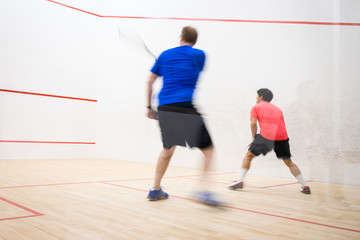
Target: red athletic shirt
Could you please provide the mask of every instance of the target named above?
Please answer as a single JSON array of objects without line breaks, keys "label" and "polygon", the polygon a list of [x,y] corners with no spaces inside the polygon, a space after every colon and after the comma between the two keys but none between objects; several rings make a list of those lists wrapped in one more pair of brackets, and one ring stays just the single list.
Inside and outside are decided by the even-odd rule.
[{"label": "red athletic shirt", "polygon": [[260,135],[267,139],[272,140],[284,140],[288,139],[285,123],[284,122],[283,113],[281,109],[267,101],[262,101],[257,104],[252,108],[250,113],[251,119],[254,118],[258,119],[260,128]]}]

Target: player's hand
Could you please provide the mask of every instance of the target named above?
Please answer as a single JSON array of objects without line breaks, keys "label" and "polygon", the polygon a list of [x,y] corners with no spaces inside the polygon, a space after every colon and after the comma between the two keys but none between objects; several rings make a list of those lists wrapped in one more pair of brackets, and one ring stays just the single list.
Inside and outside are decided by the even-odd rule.
[{"label": "player's hand", "polygon": [[152,109],[148,109],[146,117],[147,116],[149,119],[158,120],[157,112]]}]

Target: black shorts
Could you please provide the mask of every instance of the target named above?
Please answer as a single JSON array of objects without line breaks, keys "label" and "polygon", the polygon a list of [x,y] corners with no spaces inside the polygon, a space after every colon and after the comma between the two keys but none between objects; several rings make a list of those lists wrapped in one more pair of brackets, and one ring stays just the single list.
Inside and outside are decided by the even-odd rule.
[{"label": "black shorts", "polygon": [[275,151],[277,158],[282,159],[287,159],[291,157],[289,142],[289,139],[279,141],[275,141],[269,140],[263,137],[259,134],[257,134],[254,140],[249,149],[250,152],[257,156],[261,154],[265,155],[273,149]]},{"label": "black shorts", "polygon": [[162,138],[164,148],[169,149],[175,145],[184,146],[188,145],[190,148],[195,147],[202,149],[206,148],[212,145],[212,141],[201,115],[197,111],[191,102],[186,102],[182,103],[177,103],[165,105],[158,106],[158,115]]}]

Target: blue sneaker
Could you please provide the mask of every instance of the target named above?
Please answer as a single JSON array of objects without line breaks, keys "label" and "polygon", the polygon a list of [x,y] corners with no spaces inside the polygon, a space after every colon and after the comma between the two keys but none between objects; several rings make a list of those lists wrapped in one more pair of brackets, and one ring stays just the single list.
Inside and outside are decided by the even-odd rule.
[{"label": "blue sneaker", "polygon": [[161,187],[159,190],[151,189],[149,192],[149,193],[147,197],[150,201],[154,201],[163,199],[167,199],[168,198],[168,194],[162,191]]},{"label": "blue sneaker", "polygon": [[215,198],[213,193],[205,191],[201,191],[203,192],[197,192],[195,196],[195,200],[206,205],[213,206],[219,206],[224,205],[224,203],[217,200]]}]

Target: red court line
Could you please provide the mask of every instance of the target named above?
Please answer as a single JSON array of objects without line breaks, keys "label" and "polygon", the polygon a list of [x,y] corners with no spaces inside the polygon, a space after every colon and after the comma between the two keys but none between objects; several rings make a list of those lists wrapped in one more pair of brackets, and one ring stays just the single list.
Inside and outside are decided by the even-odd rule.
[{"label": "red court line", "polygon": [[171,20],[194,21],[198,21],[221,22],[227,22],[250,23],[262,23],[285,24],[296,24],[319,25],[328,25],[351,26],[360,26],[360,23],[335,22],[325,22],[303,21],[283,21],[261,20],[251,20],[229,19],[225,19],[203,18],[192,18],[170,17],[158,17],[124,16],[109,16],[96,14],[91,12],[87,11],[68,5],[56,1],[50,0],[46,0],[46,1],[60,5],[68,8],[88,14],[98,17],[104,18],[108,18],[131,19],[138,19]]},{"label": "red court line", "polygon": [[139,191],[148,192],[149,190],[142,189],[130,187],[116,184],[107,182],[101,182],[104,184],[115,186],[125,188]]},{"label": "red court line", "polygon": [[[232,182],[224,182],[220,181],[208,180],[199,179],[190,177],[183,177],[183,178],[191,180],[195,180],[209,182],[217,183],[222,184],[229,184]],[[246,187],[261,189],[263,187],[258,187],[246,185]],[[293,184],[295,183],[290,183]]]},{"label": "red court line", "polygon": [[[264,212],[257,211],[246,209],[236,207],[228,205],[222,205],[221,207],[229,209],[232,209],[247,212],[273,217],[278,218],[294,221],[316,225],[331,228],[360,233],[360,231],[352,229],[334,226],[305,220],[303,220],[295,218],[287,217],[275,214],[272,214]],[[112,185],[118,187],[135,190],[144,192],[148,192],[148,190],[131,187],[115,184],[111,183],[103,182],[105,184]],[[195,201],[197,200],[185,197],[170,195],[170,197],[187,200]]]},{"label": "red court line", "polygon": [[[298,184],[298,182],[295,182],[291,183],[282,184],[274,185],[261,187],[257,187],[261,189],[276,187],[284,186],[289,185]],[[311,181],[305,181],[308,182],[313,182]]]},{"label": "red court line", "polygon": [[28,185],[11,186],[5,187],[0,187],[0,189],[4,189],[19,188],[37,187],[55,186],[70,185],[84,184],[97,183],[103,183],[103,181],[91,181],[87,182],[79,182],[61,183],[44,184]]},{"label": "red court line", "polygon": [[31,209],[16,203],[1,197],[0,196],[0,200],[1,200],[14,206],[22,209],[33,214],[33,215],[22,216],[6,218],[0,219],[0,221],[9,220],[19,219],[26,218],[41,216],[45,215],[43,214]]},{"label": "red court line", "polygon": [[50,97],[59,98],[75,100],[88,101],[93,102],[97,102],[97,100],[91,99],[82,98],[72,97],[56,95],[47,94],[39,93],[29,92],[13,90],[5,89],[0,89],[0,91],[5,92],[14,93],[23,94],[32,95],[41,96]]},{"label": "red court line", "polygon": [[[310,221],[287,217],[279,215],[246,209],[236,207],[227,205],[223,205],[224,208],[233,209],[263,215],[295,221],[321,226],[332,228],[360,233],[360,231],[352,229],[339,227]],[[35,187],[44,186],[64,185],[75,184],[98,183],[100,183],[120,187],[135,190],[145,192],[149,191],[148,190],[137,188],[122,185],[111,183],[109,182],[114,181],[128,181],[143,180],[147,180],[150,178],[144,178],[142,179],[117,180],[101,181],[86,182],[68,183],[61,183],[49,184],[20,186],[4,187],[0,187],[0,189],[11,188]],[[12,218],[11,219],[40,216],[45,215],[24,207],[15,203],[9,201],[0,197],[0,200],[3,200],[12,204],[28,211],[35,214],[32,216],[26,216],[22,217]],[[171,195],[171,197],[177,198],[181,199],[194,201],[194,199],[178,196]],[[172,178],[180,177],[185,178],[185,176],[175,176],[173,177],[167,177]],[[226,173],[217,173],[220,174],[228,174]],[[5,219],[0,219],[1,220],[7,220]]]},{"label": "red court line", "polygon": [[[104,183],[116,182],[123,181],[135,181],[148,180],[152,180],[155,178],[140,178],[136,179],[129,179],[111,180],[96,181],[78,182],[59,183],[42,184],[28,185],[11,186],[5,187],[0,187],[0,189],[19,188],[35,187],[52,186],[70,185],[83,184]],[[182,178],[186,176],[170,176],[168,177],[164,177],[164,179],[167,178]],[[210,175],[229,174],[227,173],[212,173],[214,174],[210,174]],[[200,175],[188,175],[191,176],[202,176]]]},{"label": "red court line", "polygon": [[[212,176],[216,175],[220,175],[233,174],[232,172],[215,172],[213,173],[209,173],[206,175],[212,175]],[[190,175],[176,176],[173,177],[183,178],[192,177],[202,176],[202,174],[197,174],[195,175]]]},{"label": "red court line", "polygon": [[[155,178],[142,178],[140,179],[127,179],[117,180],[101,181],[101,183],[117,182],[122,181],[131,181],[148,180],[152,180]],[[187,180],[188,176],[190,180],[191,178],[189,177],[198,177],[203,175],[197,174],[195,175],[190,175],[174,176],[169,176],[163,177],[163,179],[176,178],[186,178]],[[224,172],[226,173],[210,173],[207,175],[217,175],[228,174],[232,174],[228,172]]]},{"label": "red court line", "polygon": [[[79,184],[81,184],[104,183],[134,181],[154,180],[152,179],[154,178],[140,178],[136,179],[127,179],[109,180],[97,181],[79,182],[59,183],[44,184],[28,185],[13,186],[5,187],[0,187],[0,189],[17,188],[35,187],[48,186],[72,185]],[[227,182],[223,182],[210,180],[205,180],[193,178],[191,177],[198,177],[203,175],[183,175],[181,176],[171,176],[163,177],[164,179],[177,178],[183,178],[191,180],[195,180],[211,182],[223,184],[227,184]],[[262,187],[250,186],[246,185],[246,187],[255,188],[259,189],[275,187],[288,185],[297,184],[299,183],[297,182],[292,182],[294,183],[290,183],[275,185]],[[233,174],[230,172],[225,172],[223,173],[212,173],[208,175],[216,175]],[[306,182],[310,182],[312,181],[308,181]]]},{"label": "red court line", "polygon": [[340,227],[324,224],[310,221],[304,220],[288,217],[283,216],[279,215],[256,211],[247,209],[239,208],[231,206],[223,206],[226,208],[232,209],[249,212],[257,214],[259,214],[273,217],[300,222],[307,223],[314,225],[322,226],[331,228],[343,230],[355,232],[360,233],[360,230],[356,230],[347,228]]},{"label": "red court line", "polygon": [[42,215],[31,215],[25,216],[13,217],[0,219],[0,221],[13,220],[27,218],[42,216],[45,214],[40,214]]},{"label": "red court line", "polygon": [[[299,182],[291,182],[293,183],[289,183],[274,185],[260,187],[245,185],[247,187],[259,189],[264,189],[268,188],[279,187],[289,185],[299,184]],[[227,182],[214,181],[212,180],[205,180],[199,179],[188,177],[185,176],[184,178],[192,180],[197,180],[210,182],[224,184],[231,184]],[[308,182],[313,182],[311,181],[305,181]]]},{"label": "red court line", "polygon": [[31,141],[15,140],[0,140],[0,144],[1,142],[6,143],[41,143],[58,144],[97,144],[94,142],[67,142],[51,141]]}]

